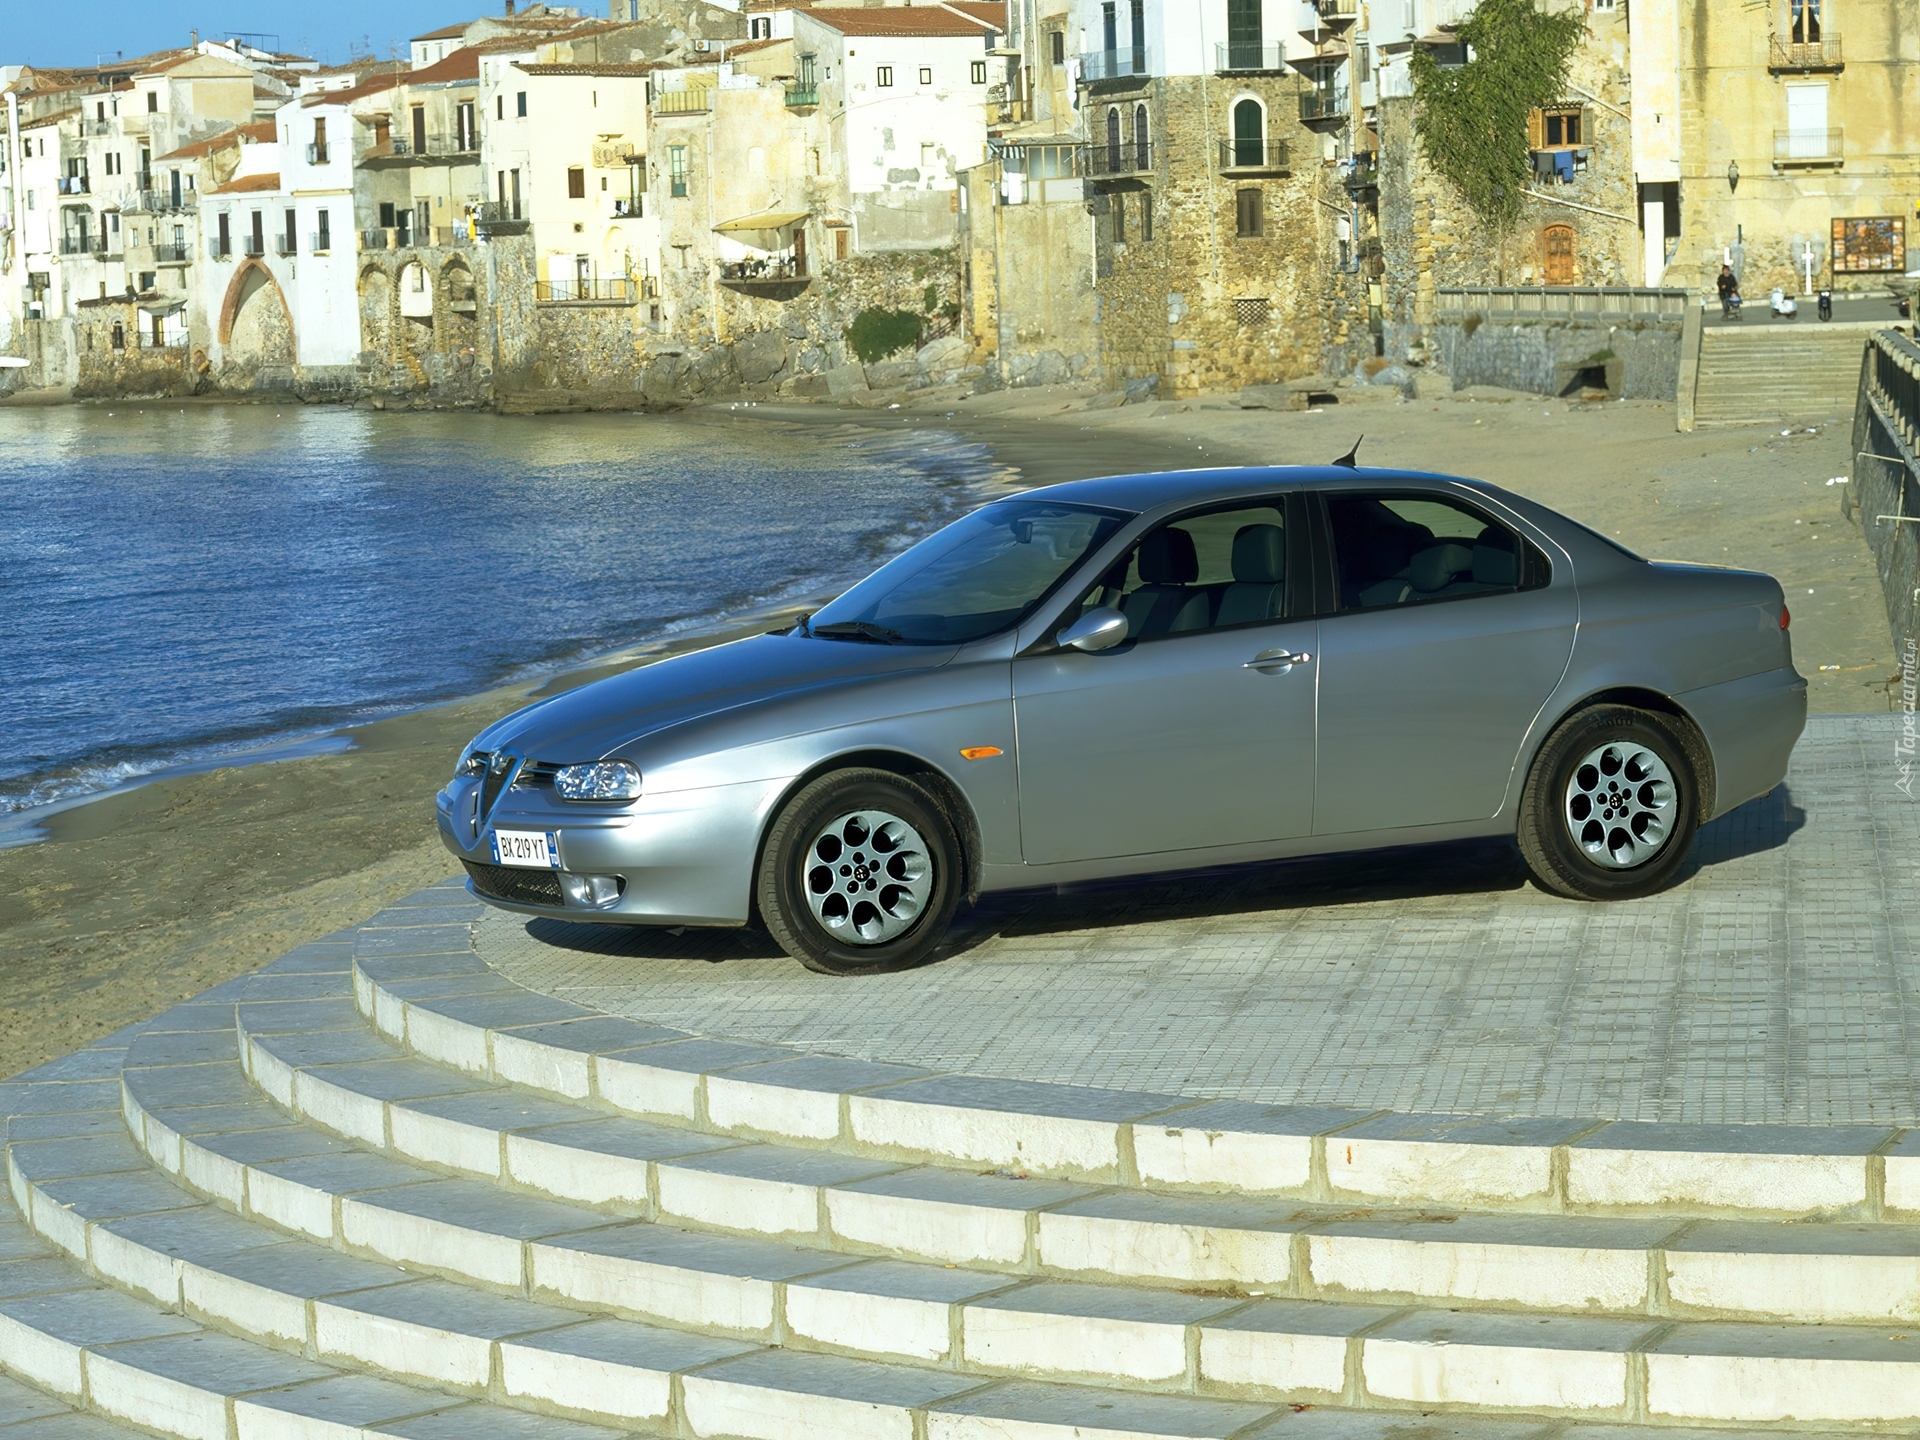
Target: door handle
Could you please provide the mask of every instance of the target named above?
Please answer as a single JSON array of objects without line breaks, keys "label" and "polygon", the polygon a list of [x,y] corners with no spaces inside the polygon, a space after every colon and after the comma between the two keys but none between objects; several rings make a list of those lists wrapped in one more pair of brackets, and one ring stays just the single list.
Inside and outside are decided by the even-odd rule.
[{"label": "door handle", "polygon": [[1244,664],[1243,668],[1255,669],[1264,672],[1283,672],[1295,664],[1305,664],[1311,662],[1311,652],[1289,652],[1282,648],[1262,652]]}]

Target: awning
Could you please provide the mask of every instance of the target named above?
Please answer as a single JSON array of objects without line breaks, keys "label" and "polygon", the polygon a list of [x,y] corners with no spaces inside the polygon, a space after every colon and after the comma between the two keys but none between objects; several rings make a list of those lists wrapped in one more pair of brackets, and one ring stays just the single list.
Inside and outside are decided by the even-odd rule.
[{"label": "awning", "polygon": [[778,230],[805,220],[810,212],[767,212],[730,219],[715,226],[714,230],[718,233],[745,231]]}]

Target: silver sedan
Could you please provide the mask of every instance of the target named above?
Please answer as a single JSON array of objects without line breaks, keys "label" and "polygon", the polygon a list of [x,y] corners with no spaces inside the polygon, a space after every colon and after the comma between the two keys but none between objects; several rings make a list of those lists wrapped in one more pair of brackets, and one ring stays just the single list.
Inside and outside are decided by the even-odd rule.
[{"label": "silver sedan", "polygon": [[521,913],[628,925],[763,925],[793,957],[828,974],[899,968],[932,956],[958,904],[989,891],[1473,837],[1512,835],[1542,888],[1595,901],[1645,895],[1671,882],[1700,823],[1780,785],[1806,715],[1806,683],[1793,667],[1782,587],[1764,573],[1644,560],[1580,524],[1490,483],[1337,465],[1150,474],[1072,482],[993,502],[920,542],[794,628],[665,660],[532,704],[476,736],[437,802],[439,828],[481,900]]}]

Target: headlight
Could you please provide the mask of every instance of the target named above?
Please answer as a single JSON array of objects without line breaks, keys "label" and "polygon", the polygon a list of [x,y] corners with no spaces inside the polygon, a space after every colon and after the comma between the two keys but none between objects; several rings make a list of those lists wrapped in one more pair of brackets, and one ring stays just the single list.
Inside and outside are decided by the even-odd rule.
[{"label": "headlight", "polygon": [[629,762],[615,760],[561,767],[554,775],[553,789],[565,801],[610,801],[635,799],[641,794],[641,772]]},{"label": "headlight", "polygon": [[489,754],[469,746],[463,752],[455,766],[454,779],[477,776],[485,772],[490,758]]}]

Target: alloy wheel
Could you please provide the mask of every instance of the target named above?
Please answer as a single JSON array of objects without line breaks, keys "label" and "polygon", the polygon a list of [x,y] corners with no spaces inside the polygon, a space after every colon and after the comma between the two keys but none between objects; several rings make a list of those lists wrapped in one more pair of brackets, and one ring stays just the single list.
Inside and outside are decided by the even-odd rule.
[{"label": "alloy wheel", "polygon": [[1623,871],[1643,865],[1658,855],[1671,837],[1679,796],[1670,768],[1655,752],[1639,744],[1608,743],[1591,750],[1575,768],[1566,790],[1564,812],[1569,835],[1593,864]]},{"label": "alloy wheel", "polygon": [[878,945],[899,937],[917,921],[934,888],[933,864],[927,844],[914,826],[896,816],[876,809],[845,813],[824,826],[812,840],[803,858],[803,887],[810,910],[824,931],[843,944]]}]

